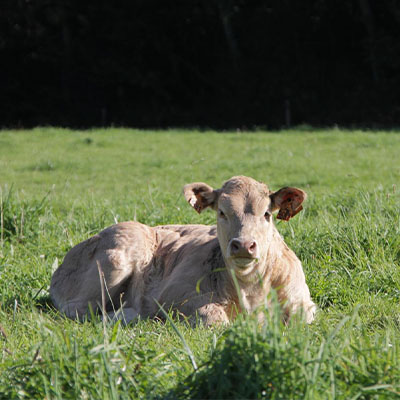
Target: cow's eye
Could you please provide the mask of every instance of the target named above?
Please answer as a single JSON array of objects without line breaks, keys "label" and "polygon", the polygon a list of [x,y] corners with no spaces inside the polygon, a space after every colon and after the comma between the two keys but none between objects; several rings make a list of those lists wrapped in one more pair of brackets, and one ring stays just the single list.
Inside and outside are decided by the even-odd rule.
[{"label": "cow's eye", "polygon": [[222,218],[226,218],[225,214],[224,213],[220,208],[218,211],[218,216]]},{"label": "cow's eye", "polygon": [[269,222],[271,217],[271,213],[267,211],[266,211],[264,215],[264,218]]}]

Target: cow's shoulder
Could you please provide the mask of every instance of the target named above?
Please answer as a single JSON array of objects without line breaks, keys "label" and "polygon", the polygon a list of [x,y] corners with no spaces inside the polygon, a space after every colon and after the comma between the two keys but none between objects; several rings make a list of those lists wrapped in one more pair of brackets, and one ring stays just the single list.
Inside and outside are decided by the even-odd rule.
[{"label": "cow's shoulder", "polygon": [[161,225],[154,228],[160,233],[165,235],[169,233],[174,232],[178,233],[180,237],[190,240],[192,238],[197,236],[206,240],[210,239],[208,236],[217,237],[217,230],[215,225],[210,225],[212,226],[207,225],[197,224],[190,224],[188,225]]},{"label": "cow's shoulder", "polygon": [[194,276],[220,266],[222,261],[222,257],[217,237],[215,226],[199,225],[165,225],[155,227],[158,245],[154,254],[153,265],[158,270],[162,269],[164,278],[169,275],[175,270],[180,271],[184,274],[188,273]]},{"label": "cow's shoulder", "polygon": [[166,258],[169,260],[163,260],[175,265],[179,263],[183,260],[194,256],[198,259],[204,259],[214,246],[214,243],[218,244],[218,241],[215,226],[199,225],[166,225],[155,227],[158,245],[155,255],[157,259]]}]

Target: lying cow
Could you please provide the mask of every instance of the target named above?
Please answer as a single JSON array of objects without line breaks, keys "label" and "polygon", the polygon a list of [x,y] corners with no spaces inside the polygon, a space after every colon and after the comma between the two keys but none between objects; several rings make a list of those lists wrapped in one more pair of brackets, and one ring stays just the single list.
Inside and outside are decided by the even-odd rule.
[{"label": "lying cow", "polygon": [[[284,242],[273,223],[272,212],[279,210],[277,218],[288,220],[299,212],[306,194],[297,188],[287,187],[271,193],[266,185],[244,176],[230,178],[220,189],[215,190],[204,183],[192,183],[184,187],[184,197],[198,213],[209,207],[217,211],[217,225],[171,225],[150,227],[137,222],[125,222],[114,225],[71,249],[52,277],[50,292],[53,301],[57,308],[71,318],[82,318],[88,315],[90,308],[95,311],[101,307],[102,295],[106,294],[108,312],[120,308],[124,319],[128,322],[138,317],[153,317],[159,314],[161,304],[166,310],[171,308],[193,320],[199,318],[207,325],[218,323],[227,323],[235,317],[238,312],[251,312],[263,304],[271,288],[275,288],[287,316],[301,308],[308,323],[313,320],[316,308],[311,299],[300,261]],[[99,277],[103,274],[104,286]]]}]

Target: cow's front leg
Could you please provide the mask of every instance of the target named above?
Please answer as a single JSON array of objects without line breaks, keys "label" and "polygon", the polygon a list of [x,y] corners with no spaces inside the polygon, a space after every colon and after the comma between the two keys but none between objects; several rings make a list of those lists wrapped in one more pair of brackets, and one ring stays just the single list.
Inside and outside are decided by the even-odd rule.
[{"label": "cow's front leg", "polygon": [[178,302],[174,299],[178,294],[175,286],[173,291],[170,287],[163,292],[158,301],[158,303],[162,304],[164,309],[168,309],[171,307],[181,315],[187,317],[192,325],[196,325],[199,319],[200,319],[206,327],[215,324],[228,324],[229,320],[228,315],[223,305],[215,302],[215,294],[211,292],[205,293],[197,293],[196,291],[188,290],[184,287],[180,287],[183,293],[178,296],[182,299]]},{"label": "cow's front leg", "polygon": [[134,321],[139,317],[139,313],[133,308],[129,307],[122,307],[116,311],[109,312],[107,313],[109,320],[113,323],[118,322],[116,321],[121,321],[123,325],[127,325]]},{"label": "cow's front leg", "polygon": [[284,290],[278,290],[278,298],[283,305],[284,311],[284,321],[288,321],[291,315],[299,312],[303,314],[305,320],[309,325],[314,320],[317,309],[317,307],[310,297],[308,286],[306,285],[293,292],[288,293]]},{"label": "cow's front leg", "polygon": [[221,325],[221,324],[225,325],[229,324],[229,319],[227,314],[223,306],[219,304],[214,303],[210,303],[203,306],[196,310],[197,315],[200,317],[205,326],[217,325]]},{"label": "cow's front leg", "polygon": [[304,311],[306,322],[309,324],[314,320],[317,309],[317,308],[316,304],[311,301],[302,305]]}]

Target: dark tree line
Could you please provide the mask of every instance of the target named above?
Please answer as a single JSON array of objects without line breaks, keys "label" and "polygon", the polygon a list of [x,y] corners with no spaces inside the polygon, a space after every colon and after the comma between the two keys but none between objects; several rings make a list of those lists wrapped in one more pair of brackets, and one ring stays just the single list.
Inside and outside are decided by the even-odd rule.
[{"label": "dark tree line", "polygon": [[395,0],[143,0],[0,0],[0,126],[55,125],[85,127],[111,124],[142,127],[189,126],[234,127],[261,125],[274,128],[289,124],[398,126],[400,121],[400,2]]}]

